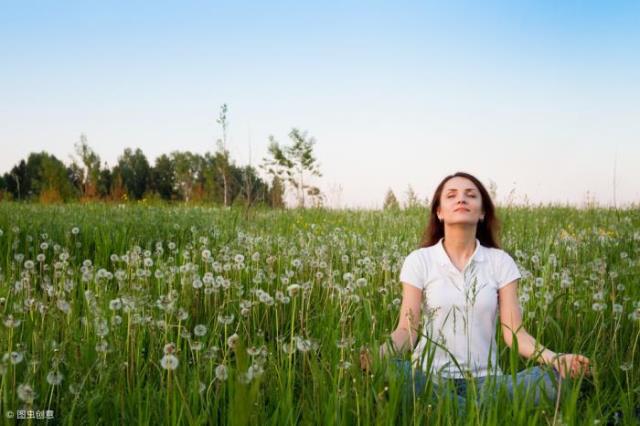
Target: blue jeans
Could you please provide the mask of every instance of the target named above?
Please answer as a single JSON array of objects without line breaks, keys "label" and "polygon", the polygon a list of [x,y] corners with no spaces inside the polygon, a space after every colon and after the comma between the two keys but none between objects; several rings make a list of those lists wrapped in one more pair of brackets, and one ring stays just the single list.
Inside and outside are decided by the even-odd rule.
[{"label": "blue jeans", "polygon": [[[534,405],[538,405],[544,396],[553,402],[558,395],[558,387],[566,388],[565,382],[553,368],[533,367],[516,373],[515,379],[510,375],[492,375],[469,379],[442,379],[432,385],[433,395],[436,399],[447,397],[457,402],[459,408],[464,408],[469,391],[468,387],[475,384],[476,398],[479,403],[485,403],[496,397],[503,391],[512,399],[516,393],[522,397],[531,398]],[[402,383],[404,400],[411,400],[415,392],[416,398],[422,395],[426,389],[428,377],[420,367],[412,370],[410,360],[394,359],[393,361],[400,374]],[[456,391],[453,394],[447,390],[452,388]]]}]

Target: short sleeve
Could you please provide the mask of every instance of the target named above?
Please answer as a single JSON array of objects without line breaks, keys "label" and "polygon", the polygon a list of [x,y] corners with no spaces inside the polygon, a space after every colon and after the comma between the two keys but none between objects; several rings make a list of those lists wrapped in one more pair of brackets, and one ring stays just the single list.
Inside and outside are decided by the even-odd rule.
[{"label": "short sleeve", "polygon": [[521,278],[521,275],[517,266],[517,265],[511,256],[507,252],[502,251],[499,257],[499,261],[496,270],[496,278],[498,282],[498,289],[502,288],[515,280]]},{"label": "short sleeve", "polygon": [[400,272],[400,281],[404,283],[409,284],[419,289],[423,289],[426,279],[426,273],[425,266],[418,251],[412,251],[405,259]]}]

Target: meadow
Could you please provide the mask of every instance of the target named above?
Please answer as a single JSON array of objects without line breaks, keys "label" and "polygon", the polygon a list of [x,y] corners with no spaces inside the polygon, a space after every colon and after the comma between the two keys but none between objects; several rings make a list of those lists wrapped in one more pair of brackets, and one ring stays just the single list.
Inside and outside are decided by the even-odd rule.
[{"label": "meadow", "polygon": [[[398,276],[404,257],[417,247],[426,219],[426,208],[397,211],[261,210],[224,209],[208,207],[83,204],[45,206],[2,202],[0,206],[0,411],[7,423],[19,416],[31,417],[32,424],[354,424],[635,424],[640,390],[638,343],[640,336],[640,211],[546,206],[499,208],[502,247],[513,256],[522,272],[519,289],[526,329],[553,351],[582,353],[592,359],[593,375],[576,381],[564,392],[562,403],[546,401],[536,408],[517,397],[512,401],[503,397],[479,407],[471,399],[464,418],[445,399],[414,398],[408,403],[401,401],[400,384],[388,360],[375,359],[373,371],[364,374],[359,365],[360,348],[376,349],[397,325],[401,292]],[[506,373],[532,366],[504,345],[498,329],[500,364]]]}]

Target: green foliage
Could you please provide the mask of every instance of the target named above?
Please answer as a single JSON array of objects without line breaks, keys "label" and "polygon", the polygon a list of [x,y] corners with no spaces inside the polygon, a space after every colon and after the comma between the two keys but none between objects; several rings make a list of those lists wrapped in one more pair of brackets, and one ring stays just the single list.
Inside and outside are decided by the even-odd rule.
[{"label": "green foliage", "polygon": [[264,159],[261,168],[273,177],[278,177],[279,182],[286,181],[296,193],[298,207],[305,207],[305,195],[310,196],[316,205],[322,203],[323,196],[318,188],[308,184],[305,179],[308,175],[320,177],[321,175],[318,164],[313,152],[313,148],[316,140],[305,133],[293,127],[289,134],[292,144],[287,146],[281,146],[271,135],[269,138],[268,157]]},{"label": "green foliage", "polygon": [[[515,259],[524,276],[519,283],[525,328],[544,345],[556,351],[584,353],[593,361],[594,376],[567,385],[561,405],[546,401],[536,408],[522,399],[511,402],[501,390],[489,404],[480,407],[472,401],[461,416],[447,398],[404,398],[403,385],[391,362],[376,359],[370,375],[358,370],[358,350],[363,346],[375,349],[397,325],[401,292],[397,276],[405,256],[417,246],[426,215],[419,209],[396,211],[258,210],[247,220],[241,210],[204,207],[89,204],[46,206],[0,202],[0,348],[0,394],[2,414],[27,405],[17,387],[27,384],[36,393],[31,408],[54,410],[57,424],[240,424],[500,424],[612,424],[617,411],[624,424],[633,424],[639,389],[640,294],[637,279],[640,215],[638,210],[546,208],[498,209],[504,224],[502,245]],[[532,365],[503,344],[499,337],[500,368],[508,374]],[[168,352],[180,361],[174,371],[162,368],[162,359]],[[54,385],[46,379],[50,372],[62,373],[62,382]],[[195,327],[205,325],[204,334]]]},{"label": "green foliage", "polygon": [[390,187],[385,197],[383,204],[383,210],[390,210],[388,209],[398,210],[399,208],[399,203],[395,195],[391,189]]}]

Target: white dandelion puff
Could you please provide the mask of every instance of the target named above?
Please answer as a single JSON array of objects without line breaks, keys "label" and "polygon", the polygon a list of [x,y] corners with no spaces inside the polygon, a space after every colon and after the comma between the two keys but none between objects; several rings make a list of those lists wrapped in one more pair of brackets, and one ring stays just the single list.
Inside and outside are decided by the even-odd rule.
[{"label": "white dandelion puff", "polygon": [[194,327],[194,335],[200,337],[204,336],[207,332],[207,328],[206,326],[202,324],[199,324]]},{"label": "white dandelion puff", "polygon": [[217,380],[222,381],[226,381],[228,377],[228,370],[226,366],[222,364],[218,365],[215,369],[215,375]]},{"label": "white dandelion puff", "polygon": [[53,386],[56,386],[61,384],[64,377],[63,374],[58,371],[50,371],[47,375],[46,379],[49,384]]},{"label": "white dandelion puff", "polygon": [[17,389],[17,394],[19,399],[28,404],[34,403],[33,402],[37,395],[30,385],[24,384],[20,384]]},{"label": "white dandelion puff", "polygon": [[174,370],[178,367],[179,363],[178,359],[175,355],[171,354],[166,354],[161,360],[161,367],[167,370]]}]

